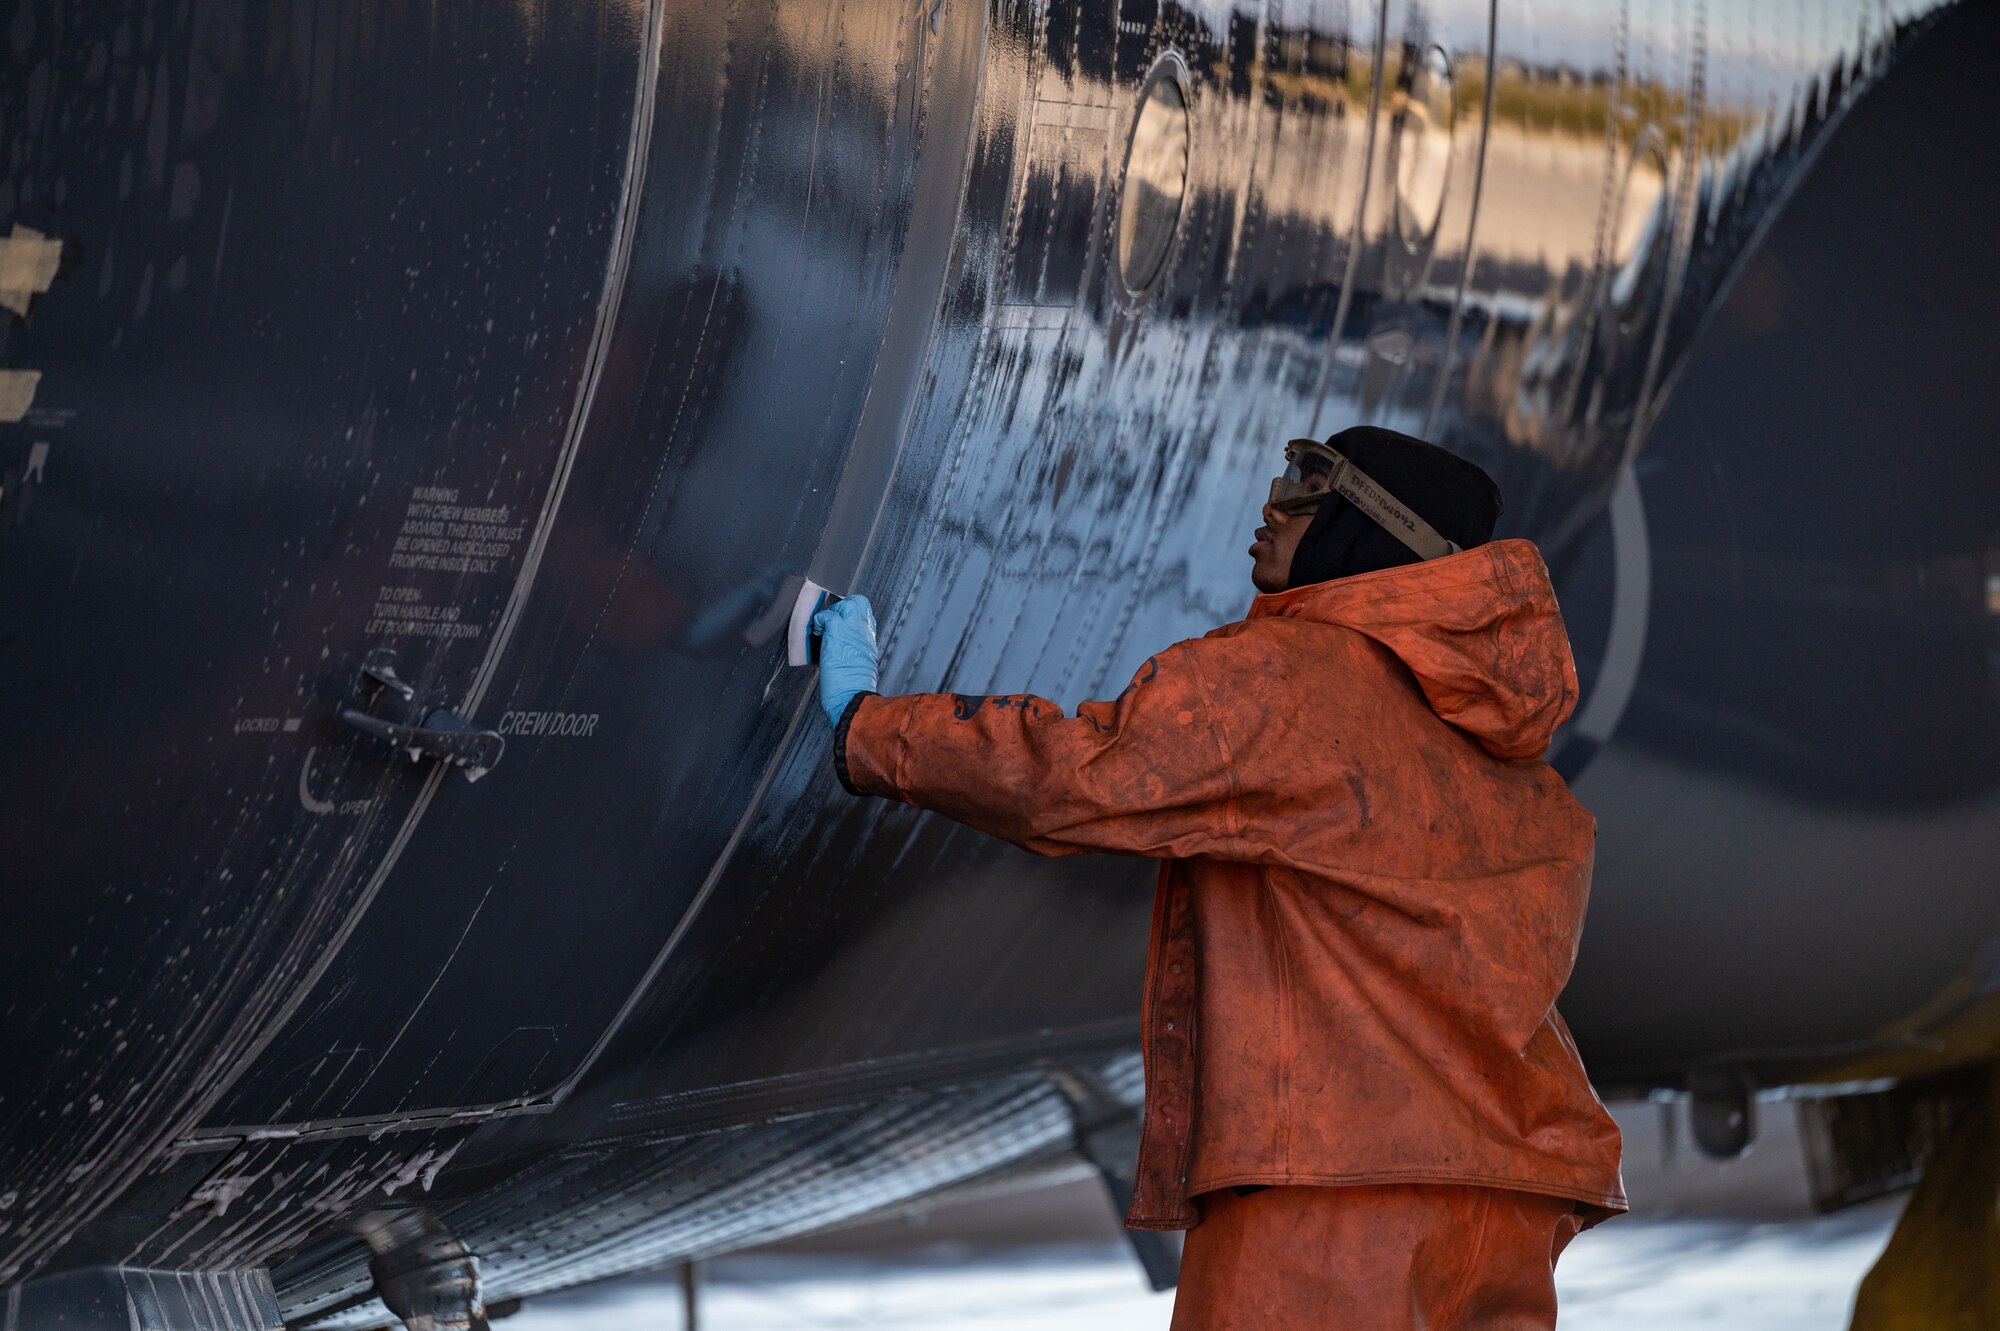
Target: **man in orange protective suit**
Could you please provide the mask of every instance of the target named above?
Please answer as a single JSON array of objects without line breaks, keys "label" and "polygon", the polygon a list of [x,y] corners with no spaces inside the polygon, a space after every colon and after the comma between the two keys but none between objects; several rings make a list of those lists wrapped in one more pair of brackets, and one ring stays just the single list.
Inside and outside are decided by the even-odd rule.
[{"label": "man in orange protective suit", "polygon": [[1595,824],[1540,756],[1577,699],[1573,662],[1546,569],[1530,542],[1490,539],[1501,503],[1485,473],[1438,447],[1366,426],[1320,441],[1294,440],[1251,550],[1257,598],[1245,619],[1150,657],[1116,701],[1084,703],[1073,717],[1036,696],[876,695],[873,613],[860,596],[821,611],[821,703],[836,728],[835,761],[844,786],[935,810],[1039,853],[1117,852],[1161,859],[1142,1014],[1147,1091],[1130,1226],[1190,1230],[1173,1322],[1176,1331],[1553,1327],[1553,1263],[1578,1229],[1623,1209],[1618,1132],[1594,1094],[1554,1002],[1572,967],[1590,881]]}]

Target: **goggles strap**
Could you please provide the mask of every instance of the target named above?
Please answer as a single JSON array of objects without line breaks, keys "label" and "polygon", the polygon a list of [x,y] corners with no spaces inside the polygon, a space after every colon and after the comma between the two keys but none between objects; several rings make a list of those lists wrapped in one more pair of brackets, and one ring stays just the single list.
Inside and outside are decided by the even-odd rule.
[{"label": "goggles strap", "polygon": [[1330,476],[1329,490],[1338,494],[1407,546],[1424,561],[1462,552],[1460,547],[1444,538],[1424,520],[1409,510],[1344,456],[1339,456]]}]

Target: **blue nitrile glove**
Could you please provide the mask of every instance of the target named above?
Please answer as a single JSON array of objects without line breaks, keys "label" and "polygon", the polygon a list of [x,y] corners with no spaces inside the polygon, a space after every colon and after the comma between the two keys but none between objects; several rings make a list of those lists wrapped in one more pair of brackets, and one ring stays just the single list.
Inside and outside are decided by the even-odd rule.
[{"label": "blue nitrile glove", "polygon": [[830,725],[837,726],[851,700],[859,693],[876,691],[878,684],[876,626],[871,604],[865,595],[852,595],[814,614],[811,623],[812,632],[819,640],[819,700]]}]

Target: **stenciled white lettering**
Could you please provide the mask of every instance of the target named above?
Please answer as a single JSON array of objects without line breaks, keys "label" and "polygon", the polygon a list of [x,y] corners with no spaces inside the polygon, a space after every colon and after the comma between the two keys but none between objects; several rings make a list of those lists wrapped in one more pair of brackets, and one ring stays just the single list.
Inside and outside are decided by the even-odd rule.
[{"label": "stenciled white lettering", "polygon": [[509,711],[502,714],[498,728],[499,733],[506,736],[561,738],[592,738],[600,718],[599,714],[552,711]]}]

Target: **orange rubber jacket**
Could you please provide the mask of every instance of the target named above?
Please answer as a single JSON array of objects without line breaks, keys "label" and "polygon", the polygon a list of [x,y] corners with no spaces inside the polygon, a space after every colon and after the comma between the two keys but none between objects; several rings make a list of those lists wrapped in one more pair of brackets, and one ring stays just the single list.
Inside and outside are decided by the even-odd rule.
[{"label": "orange rubber jacket", "polygon": [[1246,619],[1154,655],[1115,702],[1085,702],[1074,717],[1037,696],[861,695],[841,718],[834,758],[847,788],[932,809],[1043,855],[1112,851],[1161,859],[1142,1016],[1147,1091],[1130,1226],[1186,1229],[1198,1220],[1191,1198],[1226,1185],[1453,1183],[1510,1189],[1578,1201],[1591,1221],[1624,1209],[1617,1130],[1595,1095],[1554,1002],[1572,967],[1590,883],[1595,823],[1540,756],[1577,699],[1574,663],[1545,566],[1532,543],[1508,539],[1435,560],[1257,597]]}]

